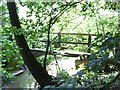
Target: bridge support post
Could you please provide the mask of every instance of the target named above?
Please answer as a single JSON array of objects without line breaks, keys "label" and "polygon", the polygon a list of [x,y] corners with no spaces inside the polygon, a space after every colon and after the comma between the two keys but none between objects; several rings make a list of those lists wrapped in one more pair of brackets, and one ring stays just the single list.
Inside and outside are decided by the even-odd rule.
[{"label": "bridge support post", "polygon": [[[88,38],[88,47],[91,45],[91,35],[89,35]],[[90,53],[91,51],[91,47],[90,49],[89,47],[87,52]]]},{"label": "bridge support post", "polygon": [[58,36],[58,47],[61,47],[61,33],[59,33]]}]

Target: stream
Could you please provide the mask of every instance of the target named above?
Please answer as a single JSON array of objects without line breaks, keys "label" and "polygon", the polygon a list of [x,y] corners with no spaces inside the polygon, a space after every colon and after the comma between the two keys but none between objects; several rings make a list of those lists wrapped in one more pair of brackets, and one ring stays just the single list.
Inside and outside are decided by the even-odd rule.
[{"label": "stream", "polygon": [[[71,75],[75,74],[78,70],[75,70],[75,60],[78,58],[73,57],[75,58],[71,57],[67,58],[69,57],[61,57],[63,58],[58,58],[57,60],[57,64],[55,60],[54,59],[50,65],[48,65],[47,69],[49,74],[55,77],[57,76],[57,73],[61,70],[58,70],[58,64],[60,68],[62,70],[68,71],[66,72],[70,73],[68,74]],[[13,80],[7,84],[2,87],[3,88],[36,88],[34,87],[38,86],[33,77],[30,73],[28,69],[26,69],[23,73],[17,76],[16,76],[15,80]]]},{"label": "stream", "polygon": [[3,88],[35,88],[35,83],[36,85],[35,81],[33,77],[28,70],[27,68],[23,73],[17,76],[16,76],[15,80],[13,80],[7,84],[2,87]]}]

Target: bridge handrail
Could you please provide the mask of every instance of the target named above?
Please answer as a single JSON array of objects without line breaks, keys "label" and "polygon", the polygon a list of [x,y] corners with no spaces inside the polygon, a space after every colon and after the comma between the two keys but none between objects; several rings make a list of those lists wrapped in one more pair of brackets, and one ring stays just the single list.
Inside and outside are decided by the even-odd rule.
[{"label": "bridge handrail", "polygon": [[[83,35],[90,36],[88,35],[93,36],[98,36],[95,34],[90,34],[78,33],[61,33],[60,34],[67,34],[74,35]],[[55,33],[50,33],[53,34],[59,34],[58,32],[53,32]]]},{"label": "bridge handrail", "polygon": [[[54,32],[50,34],[57,34],[58,40],[56,41],[51,42],[55,44],[57,43],[57,47],[61,47],[61,43],[74,44],[79,44],[88,45],[88,47],[91,45],[92,36],[98,36],[95,34],[91,34],[77,33],[68,33],[58,32]],[[67,35],[75,35],[88,36],[87,40],[89,41],[86,42],[74,42],[66,41],[62,41],[61,38],[62,34]],[[87,53],[88,52],[89,54],[91,52],[91,48],[88,48]],[[40,42],[44,42],[47,43],[47,40],[43,40]]]}]

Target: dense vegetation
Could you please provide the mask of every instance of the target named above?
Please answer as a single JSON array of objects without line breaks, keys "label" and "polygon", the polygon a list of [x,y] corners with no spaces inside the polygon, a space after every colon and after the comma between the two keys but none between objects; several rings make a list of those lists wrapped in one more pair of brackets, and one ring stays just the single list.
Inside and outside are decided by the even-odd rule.
[{"label": "dense vegetation", "polygon": [[[77,75],[69,76],[67,72],[62,72],[65,74],[63,74],[65,78],[62,79],[66,80],[60,85],[56,85],[48,86],[50,88],[60,88],[64,87],[68,88],[71,87],[76,88],[74,87],[87,88],[101,88],[112,87],[112,84],[117,80],[119,80],[120,72],[120,35],[119,14],[118,16],[119,6],[120,6],[118,2],[106,2],[101,0],[97,2],[79,1],[81,2],[20,2],[16,3],[17,7],[17,13],[19,17],[21,28],[16,28],[16,26],[11,26],[10,23],[11,23],[9,17],[8,9],[6,3],[7,2],[2,2],[2,5],[0,6],[0,10],[2,10],[1,17],[0,16],[1,22],[1,43],[0,47],[2,50],[0,56],[1,57],[1,61],[0,66],[2,66],[0,73],[2,74],[4,82],[5,81],[11,78],[12,78],[11,74],[14,70],[19,69],[20,65],[24,63],[20,53],[21,49],[16,43],[16,36],[24,35],[24,36],[29,47],[30,48],[34,47],[37,48],[43,48],[46,50],[45,57],[40,56],[42,57],[37,58],[37,61],[42,65],[40,66],[45,68],[46,70],[46,64],[47,62],[47,66],[53,59],[52,56],[47,57],[48,53],[50,49],[55,50],[59,48],[55,48],[55,44],[51,43],[53,42],[57,40],[58,40],[57,34],[53,35],[54,32],[77,33],[94,34],[98,35],[96,37],[92,38],[92,43],[89,47],[82,45],[62,44],[63,48],[64,46],[69,49],[73,49],[79,51],[86,51],[86,49],[91,48],[91,53],[93,54],[89,57],[88,62],[88,63],[84,65],[84,69],[75,74]],[[75,36],[63,35],[61,42],[62,41],[87,42],[86,37],[82,36]],[[43,40],[47,40],[48,43],[39,42]],[[21,10],[23,10],[24,8],[25,12]]]}]

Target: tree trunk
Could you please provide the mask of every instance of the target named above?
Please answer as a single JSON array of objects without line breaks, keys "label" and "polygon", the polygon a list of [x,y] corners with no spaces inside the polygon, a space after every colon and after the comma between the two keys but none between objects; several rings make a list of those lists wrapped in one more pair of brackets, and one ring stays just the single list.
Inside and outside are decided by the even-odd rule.
[{"label": "tree trunk", "polygon": [[[31,52],[28,46],[23,34],[19,35],[18,35],[14,33],[16,41],[17,44],[19,48],[21,48],[20,52],[22,57],[24,61],[24,62],[28,68],[29,70],[32,74],[35,79],[41,87],[43,87],[49,84],[50,84],[51,80],[51,79],[47,71],[42,67],[40,63],[38,63],[35,57]],[[11,24],[12,26],[16,26],[18,30],[20,28],[21,28],[17,13],[16,8],[15,2],[9,2],[8,0],[7,4],[7,8],[8,6],[9,13]]]}]

